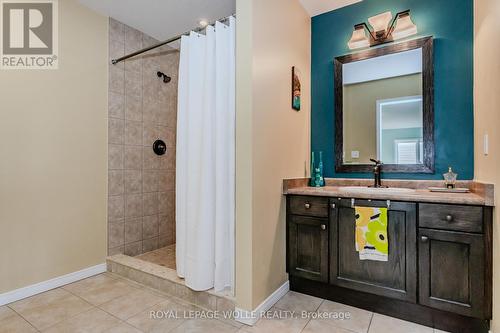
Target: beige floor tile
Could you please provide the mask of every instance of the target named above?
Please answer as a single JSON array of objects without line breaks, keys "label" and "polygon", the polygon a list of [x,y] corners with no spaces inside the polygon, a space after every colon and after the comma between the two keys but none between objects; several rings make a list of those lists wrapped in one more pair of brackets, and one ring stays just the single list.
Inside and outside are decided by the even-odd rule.
[{"label": "beige floor tile", "polygon": [[[181,325],[185,320],[185,312],[192,310],[192,307],[184,305],[168,300],[152,307],[128,319],[127,323],[144,332],[167,332]],[[153,312],[157,317],[151,317]]]},{"label": "beige floor tile", "polygon": [[116,318],[99,309],[95,308],[68,319],[53,326],[42,332],[47,333],[99,333],[104,332],[111,328],[120,324],[120,321]]},{"label": "beige floor tile", "polygon": [[299,314],[303,311],[312,312],[317,310],[321,304],[323,300],[319,298],[291,291],[290,291],[279,301],[275,304],[275,308],[278,308],[284,310],[293,311]]},{"label": "beige floor tile", "polygon": [[318,319],[333,326],[359,333],[366,333],[368,329],[373,314],[371,312],[361,309],[338,303],[326,300],[325,300],[318,309],[318,312],[323,315],[323,317],[327,316],[327,319]]},{"label": "beige floor tile", "polygon": [[224,316],[222,313],[218,319],[218,320],[226,324],[234,327],[238,329],[239,329],[245,325],[231,318],[224,318]]},{"label": "beige floor tile", "polygon": [[231,333],[236,332],[239,330],[238,328],[221,322],[221,321],[214,319],[191,319],[187,320],[175,329],[170,332],[173,333]]},{"label": "beige floor tile", "polygon": [[114,299],[128,294],[138,289],[133,286],[134,285],[128,283],[124,280],[114,278],[104,274],[82,280],[63,287],[66,290],[82,298],[93,305],[100,305]]},{"label": "beige floor tile", "polygon": [[433,333],[433,329],[425,326],[420,325],[410,322],[378,314],[374,314],[372,321],[370,326],[369,333],[384,333],[388,332],[395,333]]},{"label": "beige floor tile", "polygon": [[311,320],[309,322],[301,333],[352,333],[352,331],[347,330],[337,327],[335,327],[323,321],[319,320]]},{"label": "beige floor tile", "polygon": [[301,332],[308,323],[309,319],[297,318],[284,318],[280,319],[272,318],[261,318],[257,323],[257,324],[251,327],[249,326],[244,326],[241,328],[241,332],[250,333],[297,333]]},{"label": "beige floor tile", "polygon": [[27,298],[11,304],[10,307],[22,316],[39,330],[43,330],[64,320],[91,309],[91,305],[78,297],[62,289],[56,289]]},{"label": "beige floor tile", "polygon": [[166,301],[166,298],[162,297],[147,290],[135,290],[129,294],[119,297],[101,305],[100,304],[100,308],[120,319],[125,320],[151,307],[156,304]]},{"label": "beige floor tile", "polygon": [[14,311],[6,306],[0,306],[0,333],[8,333],[27,332],[25,333],[34,332],[38,331],[33,327],[25,320]]},{"label": "beige floor tile", "polygon": [[105,331],[105,333],[141,333],[141,331],[126,323],[123,323],[123,322]]},{"label": "beige floor tile", "polygon": [[117,280],[118,279],[110,274],[104,273],[91,277],[63,286],[62,288],[76,294],[82,293],[92,288],[96,288],[102,284]]}]

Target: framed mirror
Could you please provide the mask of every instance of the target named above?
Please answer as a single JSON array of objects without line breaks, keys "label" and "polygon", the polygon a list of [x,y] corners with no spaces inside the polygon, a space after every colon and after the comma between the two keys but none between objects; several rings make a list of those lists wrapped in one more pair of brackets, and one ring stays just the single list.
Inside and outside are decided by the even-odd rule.
[{"label": "framed mirror", "polygon": [[334,62],[335,72],[335,166],[336,172],[371,172],[373,167],[371,159],[380,160],[383,164],[383,172],[420,173],[434,173],[434,128],[433,45],[433,37],[426,37],[335,58]]}]

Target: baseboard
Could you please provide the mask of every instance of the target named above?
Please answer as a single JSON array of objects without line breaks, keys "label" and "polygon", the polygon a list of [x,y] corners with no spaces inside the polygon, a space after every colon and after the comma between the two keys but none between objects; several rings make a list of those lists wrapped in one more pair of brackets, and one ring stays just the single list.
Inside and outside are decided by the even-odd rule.
[{"label": "baseboard", "polygon": [[251,326],[255,325],[262,315],[263,313],[267,311],[275,304],[284,296],[286,295],[289,290],[289,281],[287,281],[277,289],[268,297],[255,309],[251,311],[246,310],[236,307],[235,310],[235,320],[241,323]]},{"label": "baseboard", "polygon": [[90,267],[89,267],[79,271],[71,273],[38,283],[14,290],[0,294],[0,306],[14,302],[40,293],[66,285],[73,282],[105,272],[107,267],[105,263]]}]

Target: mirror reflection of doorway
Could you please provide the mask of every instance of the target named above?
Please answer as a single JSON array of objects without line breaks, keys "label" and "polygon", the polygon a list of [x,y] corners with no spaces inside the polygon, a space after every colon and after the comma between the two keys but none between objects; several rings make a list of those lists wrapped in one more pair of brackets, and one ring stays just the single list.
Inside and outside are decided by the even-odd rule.
[{"label": "mirror reflection of doorway", "polygon": [[377,100],[376,104],[377,132],[377,158],[387,164],[421,164],[423,161],[423,137],[422,96],[407,96],[389,99]]}]

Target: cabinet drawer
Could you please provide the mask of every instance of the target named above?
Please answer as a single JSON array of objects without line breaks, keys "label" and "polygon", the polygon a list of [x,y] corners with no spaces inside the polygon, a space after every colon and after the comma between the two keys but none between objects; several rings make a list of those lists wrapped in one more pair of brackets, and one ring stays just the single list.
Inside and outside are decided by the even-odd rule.
[{"label": "cabinet drawer", "polygon": [[290,196],[290,211],[292,214],[299,215],[311,216],[322,217],[328,217],[328,198],[324,197],[302,196]]},{"label": "cabinet drawer", "polygon": [[439,204],[419,204],[419,226],[426,228],[441,229],[480,233],[483,232],[483,211],[482,207]]}]

